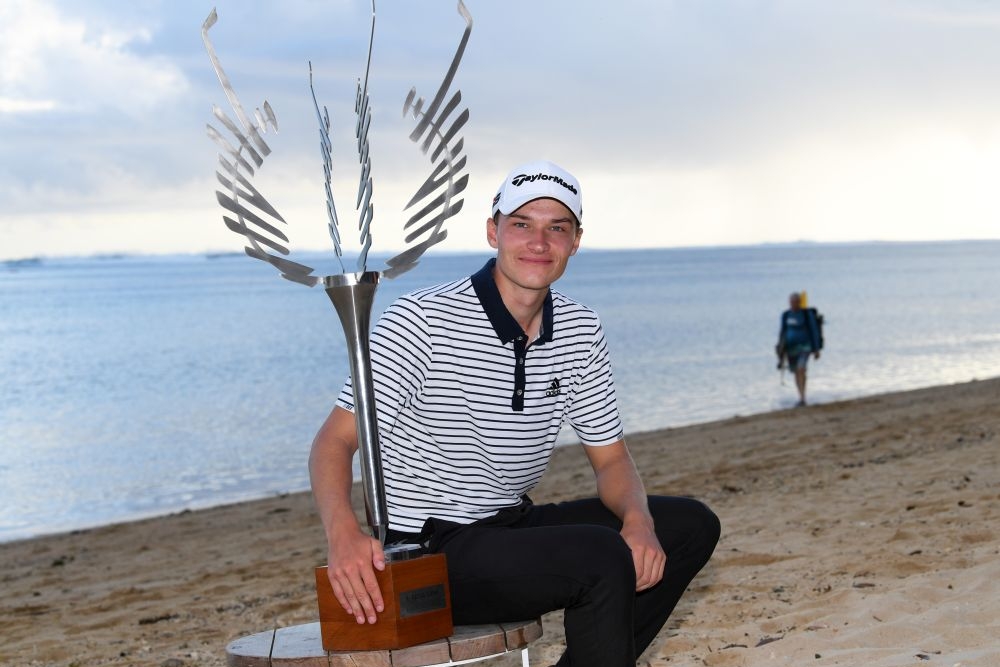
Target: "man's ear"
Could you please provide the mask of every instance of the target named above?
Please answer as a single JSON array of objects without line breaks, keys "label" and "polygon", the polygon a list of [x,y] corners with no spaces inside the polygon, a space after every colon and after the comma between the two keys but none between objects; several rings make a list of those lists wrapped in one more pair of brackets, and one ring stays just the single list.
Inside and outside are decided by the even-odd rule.
[{"label": "man's ear", "polygon": [[582,226],[577,226],[576,231],[576,236],[575,241],[570,254],[571,256],[576,254],[580,244],[583,232]]},{"label": "man's ear", "polygon": [[487,239],[491,248],[498,249],[497,232],[498,222],[492,217],[488,217],[486,224],[486,229]]}]

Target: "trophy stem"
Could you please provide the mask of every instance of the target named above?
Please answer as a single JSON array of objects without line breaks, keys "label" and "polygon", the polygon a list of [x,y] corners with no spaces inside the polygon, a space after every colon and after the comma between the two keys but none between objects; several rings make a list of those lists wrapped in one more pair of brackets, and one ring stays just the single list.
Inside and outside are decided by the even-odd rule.
[{"label": "trophy stem", "polygon": [[344,330],[349,356],[355,407],[355,417],[360,457],[360,463],[367,519],[371,534],[384,545],[388,524],[387,509],[378,437],[378,428],[369,343],[371,311],[380,275],[377,271],[327,276],[323,278],[324,287],[337,312]]}]

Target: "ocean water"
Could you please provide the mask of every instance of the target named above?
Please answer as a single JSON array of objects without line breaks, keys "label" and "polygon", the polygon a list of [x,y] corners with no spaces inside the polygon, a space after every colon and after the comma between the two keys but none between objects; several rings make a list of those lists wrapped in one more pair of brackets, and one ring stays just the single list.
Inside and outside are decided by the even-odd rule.
[{"label": "ocean water", "polygon": [[[267,265],[236,255],[64,259],[0,266],[0,541],[308,489],[307,451],[348,371],[341,326],[324,292],[281,281]],[[600,312],[612,350],[617,389],[627,433],[789,408],[797,401],[792,378],[776,369],[774,351],[780,314],[791,291],[808,290],[810,304],[824,313],[826,346],[820,360],[810,362],[809,397],[813,403],[1000,376],[1000,242],[814,245],[625,251],[580,251],[557,288]],[[375,314],[400,293],[472,273],[488,258],[484,253],[428,256],[414,272],[380,285]]]}]

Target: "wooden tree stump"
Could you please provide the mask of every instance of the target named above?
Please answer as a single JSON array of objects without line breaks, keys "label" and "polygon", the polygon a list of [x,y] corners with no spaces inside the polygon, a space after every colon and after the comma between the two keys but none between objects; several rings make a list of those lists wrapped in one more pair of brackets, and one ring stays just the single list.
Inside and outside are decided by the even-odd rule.
[{"label": "wooden tree stump", "polygon": [[[530,643],[542,635],[542,625],[539,618],[518,623],[465,626],[456,626],[451,637],[401,649],[389,650],[344,652],[326,652],[322,646],[319,622],[270,630],[233,640],[226,646],[227,664],[231,667],[427,667],[476,662],[515,651],[525,651]],[[524,665],[529,664],[525,656]]]}]

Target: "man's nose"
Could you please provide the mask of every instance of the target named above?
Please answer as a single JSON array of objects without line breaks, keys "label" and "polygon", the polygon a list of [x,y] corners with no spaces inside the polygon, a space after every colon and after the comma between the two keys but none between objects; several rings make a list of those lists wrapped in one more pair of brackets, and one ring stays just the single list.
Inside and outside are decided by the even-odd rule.
[{"label": "man's nose", "polygon": [[540,229],[532,232],[532,233],[529,239],[529,248],[536,252],[544,251],[548,245],[548,238],[544,229]]}]

